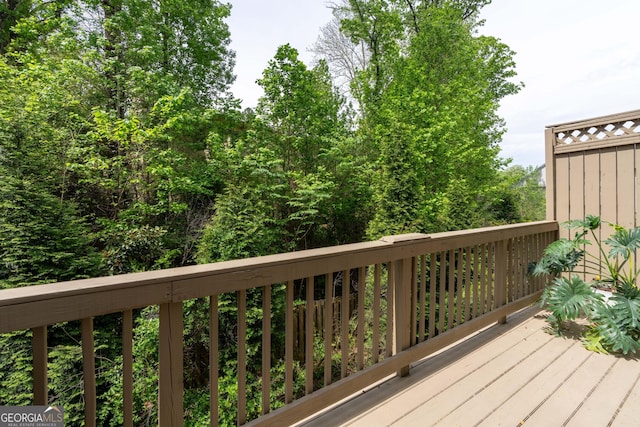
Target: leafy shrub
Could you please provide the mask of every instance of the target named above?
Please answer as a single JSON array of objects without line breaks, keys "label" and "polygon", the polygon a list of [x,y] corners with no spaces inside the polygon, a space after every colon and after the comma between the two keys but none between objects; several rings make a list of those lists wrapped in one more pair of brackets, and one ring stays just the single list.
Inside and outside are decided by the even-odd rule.
[{"label": "leafy shrub", "polygon": [[[542,258],[533,268],[533,275],[551,274],[558,275],[567,272],[573,272],[569,277],[563,276],[555,278],[546,288],[542,297],[542,304],[551,312],[547,320],[560,334],[562,322],[575,320],[579,317],[585,317],[590,323],[589,329],[585,335],[584,342],[587,348],[596,351],[607,352],[636,353],[640,348],[640,290],[637,283],[640,270],[634,264],[637,249],[640,248],[640,228],[629,229],[613,224],[607,223],[614,228],[614,232],[604,241],[600,241],[594,231],[603,226],[599,217],[588,215],[584,220],[569,221],[563,224],[566,228],[577,229],[573,239],[560,239],[550,244],[545,250]],[[590,234],[598,249],[599,256],[586,252],[583,247],[592,242],[585,237]],[[599,287],[608,287],[614,292],[608,300],[594,290]],[[589,284],[576,272],[593,276],[594,280]],[[610,248],[606,254],[603,243]]]}]

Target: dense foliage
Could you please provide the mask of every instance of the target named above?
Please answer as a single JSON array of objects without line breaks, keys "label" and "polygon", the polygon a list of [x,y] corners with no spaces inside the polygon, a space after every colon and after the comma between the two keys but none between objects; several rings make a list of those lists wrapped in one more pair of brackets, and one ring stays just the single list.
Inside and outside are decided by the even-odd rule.
[{"label": "dense foliage", "polygon": [[[317,44],[318,64],[309,68],[290,45],[280,46],[258,81],[264,93],[255,110],[242,110],[228,90],[233,78],[234,53],[229,49],[230,36],[226,21],[232,8],[218,1],[138,0],[13,0],[0,4],[0,288],[5,288],[179,266],[359,241],[392,233],[431,232],[540,218],[540,212],[524,207],[527,171],[504,171],[497,147],[505,127],[496,113],[501,98],[517,92],[512,50],[495,38],[478,35],[478,12],[487,0],[442,1],[352,0],[335,5],[336,22]],[[81,383],[65,375],[80,365],[78,324],[71,323],[50,328],[50,396],[67,407],[71,425],[81,416]],[[154,423],[157,352],[157,313],[151,308],[136,313],[136,376],[136,423]],[[96,322],[97,358],[100,362],[101,418],[119,424],[119,316],[110,316]],[[185,306],[185,350],[195,362],[187,371],[186,408],[197,417],[201,414],[198,390],[206,386],[207,330],[199,327],[208,306],[196,301]],[[15,333],[0,339],[0,404],[16,404],[28,401],[28,333]],[[235,296],[223,295],[220,300],[223,342],[234,340]],[[231,371],[230,356],[221,351],[221,372]],[[336,64],[342,61],[341,91],[335,86]],[[258,322],[262,315],[259,308],[250,313],[249,323]],[[249,377],[259,378],[259,367],[249,367]],[[233,397],[232,385],[222,381],[224,391]],[[361,51],[357,62],[344,56]]]},{"label": "dense foliage", "polygon": [[[374,168],[373,218],[367,227],[369,237],[375,238],[384,234],[415,231],[429,232],[474,227],[504,221],[506,213],[486,208],[495,202],[491,189],[501,180],[496,173],[505,164],[498,156],[498,144],[504,131],[504,124],[496,113],[501,98],[519,91],[520,86],[510,80],[514,75],[513,52],[496,38],[477,35],[479,25],[478,12],[487,1],[438,1],[348,0],[336,9],[336,18],[341,18],[341,28],[349,40],[338,39],[328,31],[323,32],[315,51],[326,52],[329,46],[349,44],[366,47],[368,55],[358,57],[359,61],[344,57],[356,49],[341,49],[345,54],[332,56],[329,63],[338,76],[353,75],[350,92],[360,109],[358,132],[367,146]],[[354,68],[345,74],[345,64],[352,64]]]}]

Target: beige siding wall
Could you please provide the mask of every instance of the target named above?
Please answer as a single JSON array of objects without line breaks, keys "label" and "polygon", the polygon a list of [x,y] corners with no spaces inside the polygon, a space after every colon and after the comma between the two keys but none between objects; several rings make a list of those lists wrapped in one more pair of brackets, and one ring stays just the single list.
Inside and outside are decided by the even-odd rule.
[{"label": "beige siding wall", "polygon": [[[599,215],[603,220],[626,227],[640,226],[638,215],[638,205],[640,198],[640,190],[637,178],[636,166],[640,161],[640,110],[563,124],[548,126],[546,131],[547,187],[547,218],[563,222],[570,219],[582,219],[588,214]],[[606,238],[613,229],[604,226],[598,234],[598,238]],[[560,237],[570,237],[570,231],[561,229]]]}]

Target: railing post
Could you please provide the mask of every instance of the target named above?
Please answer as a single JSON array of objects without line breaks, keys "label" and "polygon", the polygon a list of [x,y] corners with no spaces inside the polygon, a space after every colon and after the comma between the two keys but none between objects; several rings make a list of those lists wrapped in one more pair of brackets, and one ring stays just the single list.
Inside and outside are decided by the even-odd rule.
[{"label": "railing post", "polygon": [[33,369],[32,373],[33,381],[34,404],[42,406],[48,405],[48,385],[47,362],[48,358],[47,341],[47,326],[32,328]]},{"label": "railing post", "polygon": [[159,424],[162,427],[166,426],[175,427],[183,426],[183,311],[182,302],[160,304],[160,327],[159,372]]},{"label": "railing post", "polygon": [[[394,270],[395,274],[394,281],[395,295],[394,318],[395,330],[394,355],[410,347],[410,341],[412,325],[411,324],[411,312],[412,308],[411,304],[412,298],[411,292],[412,288],[411,281],[411,274],[412,258],[395,261],[395,266]],[[397,373],[398,376],[407,376],[409,373],[409,366],[403,366]]]},{"label": "railing post", "polygon": [[555,154],[554,150],[555,144],[555,133],[553,128],[545,128],[545,155],[546,175],[545,179],[546,189],[546,220],[556,220],[556,192],[555,183],[556,179],[555,174]]},{"label": "railing post", "polygon": [[128,427],[133,427],[133,310],[123,310],[122,331],[122,338],[123,368],[122,372],[123,380],[123,426]]},{"label": "railing post", "polygon": [[[413,276],[414,257],[404,257],[393,262],[393,286],[394,294],[393,317],[394,327],[393,354],[397,354],[411,346],[411,337],[414,332],[415,325],[411,323],[415,316],[416,302],[416,297],[413,293],[413,286],[412,282],[417,279]],[[430,239],[429,235],[418,233],[411,233],[402,235],[388,236],[381,238],[382,241],[396,245],[400,248],[404,245],[419,240]],[[410,367],[407,365],[397,371],[397,376],[408,376]]]},{"label": "railing post", "polygon": [[[505,240],[496,241],[495,254],[494,276],[496,299],[496,308],[497,308],[506,304],[508,296],[507,291],[507,254],[507,245]],[[504,325],[507,321],[507,317],[503,316],[497,322]]]},{"label": "railing post", "polygon": [[85,418],[85,426],[90,427],[96,427],[96,422],[97,398],[96,391],[95,352],[93,332],[93,318],[86,318],[81,321],[82,348],[83,362],[83,377],[85,406],[84,410]]}]

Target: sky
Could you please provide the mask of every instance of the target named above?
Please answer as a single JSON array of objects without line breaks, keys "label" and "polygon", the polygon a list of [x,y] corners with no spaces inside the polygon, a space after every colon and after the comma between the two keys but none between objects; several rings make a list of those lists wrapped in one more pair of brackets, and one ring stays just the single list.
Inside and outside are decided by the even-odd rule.
[{"label": "sky", "polygon": [[[514,80],[523,82],[525,86],[519,93],[503,99],[498,113],[506,122],[507,131],[501,144],[501,156],[513,159],[512,165],[544,165],[544,126],[633,110],[640,108],[640,24],[640,0],[495,0],[482,10],[481,18],[486,21],[479,33],[498,38],[516,52],[515,57],[517,76]],[[320,30],[332,17],[325,0],[231,0],[232,12],[228,22],[231,34],[231,48],[236,51],[236,81],[231,88],[236,97],[243,99],[243,107],[254,107],[262,93],[260,87],[255,83],[280,45],[289,43],[300,52],[300,58],[310,66],[314,56],[309,50],[318,37]]]}]

